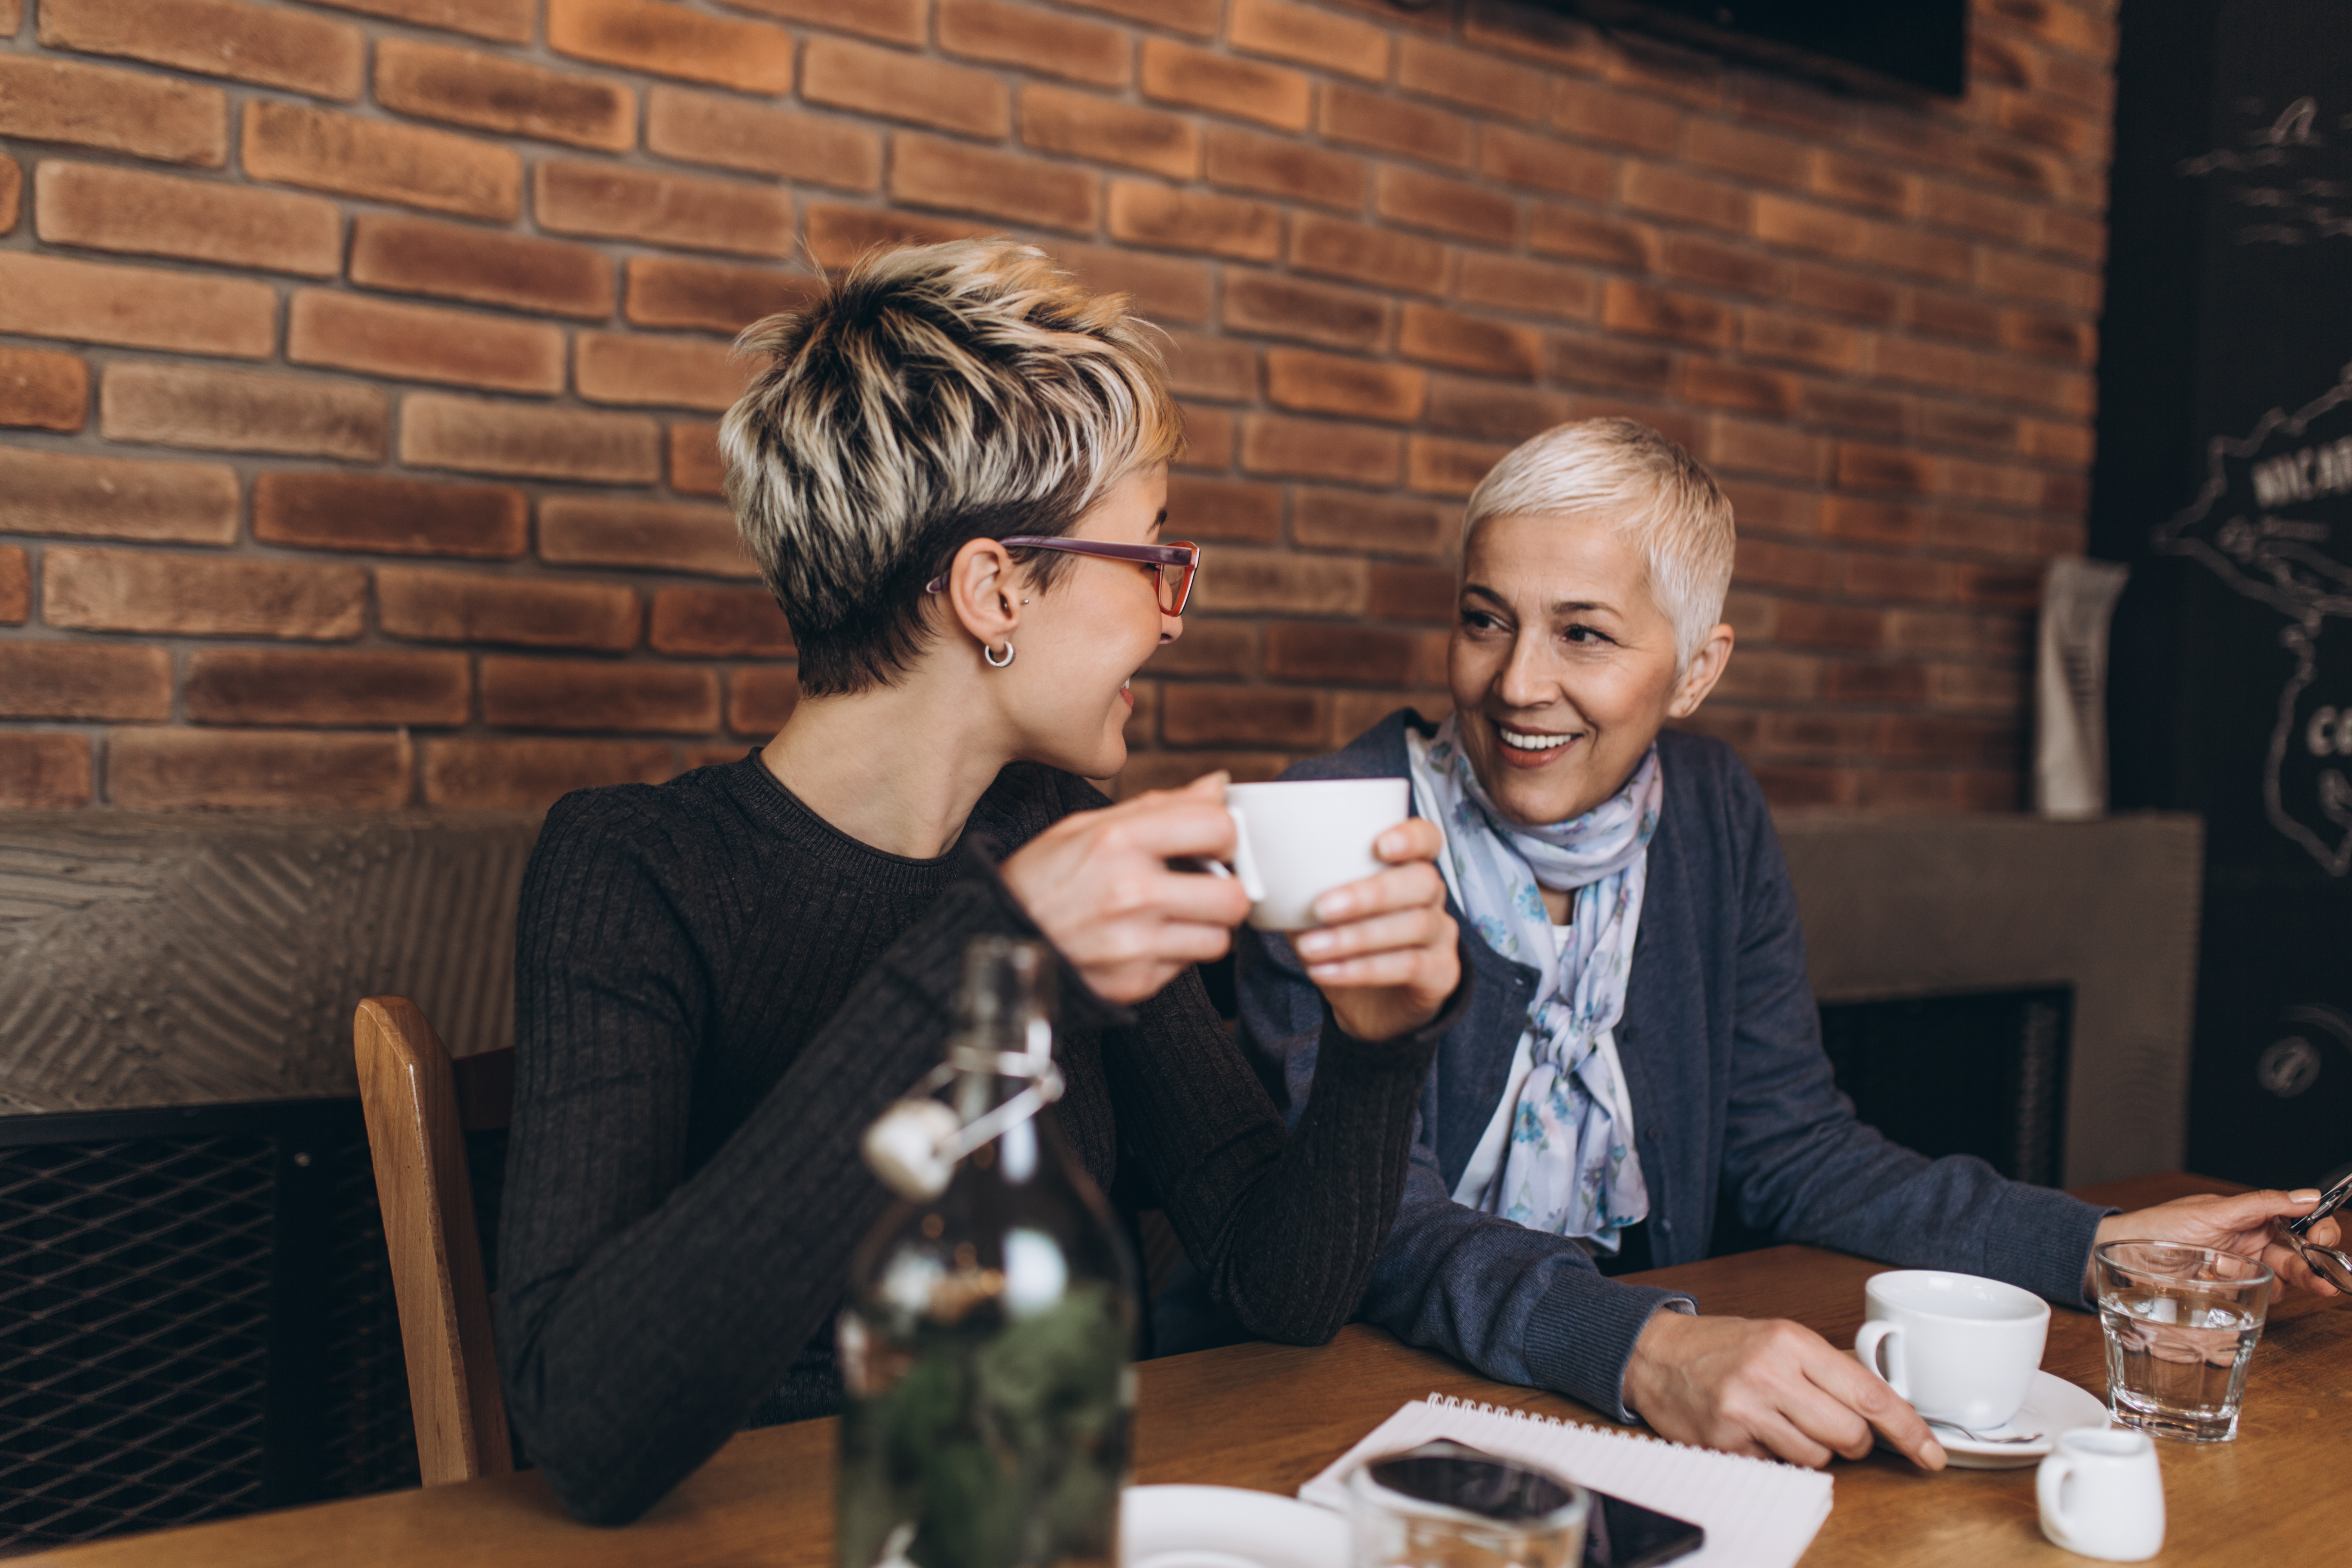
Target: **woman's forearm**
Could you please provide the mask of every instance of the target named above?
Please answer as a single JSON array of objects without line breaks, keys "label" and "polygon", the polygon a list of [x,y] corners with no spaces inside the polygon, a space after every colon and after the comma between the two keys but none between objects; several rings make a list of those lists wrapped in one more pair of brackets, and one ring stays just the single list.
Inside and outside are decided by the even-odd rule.
[{"label": "woman's forearm", "polygon": [[1326,1342],[1356,1310],[1389,1235],[1409,1166],[1414,1112],[1436,1044],[1467,1002],[1467,980],[1444,1011],[1422,1029],[1379,1044],[1358,1041],[1326,1019],[1314,1084],[1287,1137],[1279,1114],[1195,983],[1181,983],[1141,1012],[1142,1024],[1128,1048],[1108,1053],[1121,1106],[1121,1136],[1145,1158],[1172,1221],[1217,1302],[1255,1333],[1291,1342]]}]

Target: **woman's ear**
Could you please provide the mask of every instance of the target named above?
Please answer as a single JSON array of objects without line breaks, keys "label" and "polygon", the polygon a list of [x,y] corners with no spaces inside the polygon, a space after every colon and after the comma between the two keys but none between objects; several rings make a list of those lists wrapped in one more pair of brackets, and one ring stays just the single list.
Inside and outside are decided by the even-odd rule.
[{"label": "woman's ear", "polygon": [[959,550],[948,572],[945,594],[950,614],[961,626],[982,644],[992,647],[1008,639],[1020,624],[1022,575],[1002,543],[992,538],[971,539]]},{"label": "woman's ear", "polygon": [[1728,624],[1715,626],[1688,665],[1667,707],[1668,718],[1684,719],[1696,711],[1724,673],[1734,646],[1734,630]]}]

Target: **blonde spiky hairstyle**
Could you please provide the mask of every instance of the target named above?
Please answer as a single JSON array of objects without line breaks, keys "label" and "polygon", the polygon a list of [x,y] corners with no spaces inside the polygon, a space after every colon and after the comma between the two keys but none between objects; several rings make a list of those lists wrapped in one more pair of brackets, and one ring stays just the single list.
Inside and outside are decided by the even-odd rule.
[{"label": "blonde spiky hairstyle", "polygon": [[1465,504],[1462,559],[1481,523],[1496,516],[1600,515],[1632,535],[1644,554],[1653,598],[1675,626],[1678,670],[1686,668],[1720,617],[1733,574],[1736,539],[1733,509],[1710,472],[1677,443],[1650,426],[1618,416],[1562,425],[1532,437],[1504,457],[1485,477]]},{"label": "blonde spiky hairstyle", "polygon": [[[806,309],[758,321],[739,338],[738,349],[771,362],[727,415],[719,431],[729,494],[745,545],[794,629],[803,691],[814,695],[852,692],[901,675],[927,643],[923,587],[972,538],[1063,534],[1130,472],[1172,457],[1181,444],[1181,422],[1147,323],[1129,314],[1125,297],[1089,294],[1040,249],[999,237],[874,250],[837,278]],[[1066,564],[1061,555],[1038,552],[1028,569],[1044,584]]]}]

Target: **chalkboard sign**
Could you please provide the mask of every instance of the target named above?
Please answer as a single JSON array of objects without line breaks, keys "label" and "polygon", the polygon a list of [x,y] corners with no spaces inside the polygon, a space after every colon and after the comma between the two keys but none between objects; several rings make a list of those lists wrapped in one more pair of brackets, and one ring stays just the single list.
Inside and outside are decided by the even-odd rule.
[{"label": "chalkboard sign", "polygon": [[2209,859],[2189,1148],[2190,1163],[2211,1173],[2265,1183],[2308,1184],[2352,1152],[2352,8],[2338,0],[2177,0],[2125,5],[2092,551],[2136,568],[2116,617],[2110,710],[2115,804],[2196,809],[2207,817]]}]

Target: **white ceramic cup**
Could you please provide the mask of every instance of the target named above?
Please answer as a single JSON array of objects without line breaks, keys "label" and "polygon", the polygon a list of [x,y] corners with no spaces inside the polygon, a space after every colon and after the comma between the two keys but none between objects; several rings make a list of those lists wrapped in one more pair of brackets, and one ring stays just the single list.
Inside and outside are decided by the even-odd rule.
[{"label": "white ceramic cup", "polygon": [[2050,1311],[2049,1304],[2026,1290],[1998,1280],[1939,1270],[1899,1270],[1874,1276],[1866,1284],[1866,1321],[1855,1342],[1855,1354],[1924,1415],[1977,1431],[1998,1428],[2021,1406],[2043,1352]]},{"label": "white ceramic cup", "polygon": [[1410,783],[1403,777],[1369,779],[1274,782],[1229,785],[1225,796],[1238,833],[1234,869],[1253,901],[1248,923],[1261,931],[1293,931],[1319,924],[1310,910],[1317,899],[1332,889],[1375,875],[1385,868],[1371,847],[1381,834],[1409,817]]},{"label": "white ceramic cup", "polygon": [[2153,1557],[2162,1547],[2166,1531],[2165,1500],[2156,1445],[2147,1433],[2126,1428],[2084,1428],[2062,1433],[2038,1469],[2036,1488],[2042,1530],[2055,1545],[2080,1555],[2114,1562],[2139,1562]]}]

